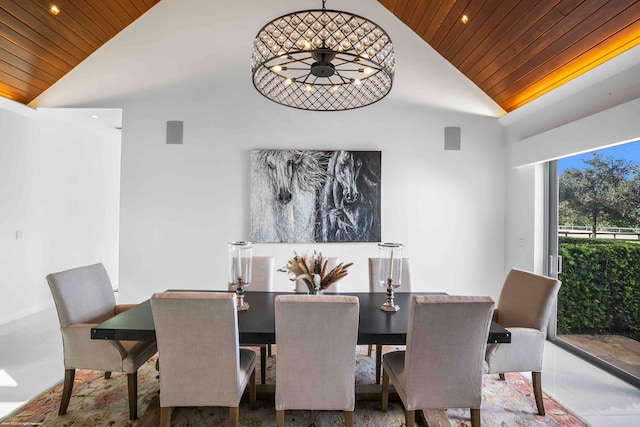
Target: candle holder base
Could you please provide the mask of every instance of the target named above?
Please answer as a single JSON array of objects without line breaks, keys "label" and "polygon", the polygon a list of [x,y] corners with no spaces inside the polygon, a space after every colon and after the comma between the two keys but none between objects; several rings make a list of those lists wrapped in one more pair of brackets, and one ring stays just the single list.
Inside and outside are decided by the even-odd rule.
[{"label": "candle holder base", "polygon": [[245,311],[249,309],[250,305],[247,303],[243,301],[238,300],[238,302],[236,306],[237,311]]},{"label": "candle holder base", "polygon": [[395,312],[400,310],[400,307],[397,305],[393,304],[393,301],[391,304],[387,304],[386,301],[384,304],[380,306],[380,310],[387,312]]},{"label": "candle holder base", "polygon": [[390,277],[388,280],[387,278],[386,301],[384,304],[380,306],[380,310],[387,312],[395,312],[400,310],[399,306],[395,304],[394,299],[394,293],[393,288],[394,286],[393,281]]},{"label": "candle holder base", "polygon": [[244,284],[242,278],[238,278],[238,283],[236,286],[236,290],[235,290],[237,301],[236,307],[237,311],[244,311],[248,310],[250,306],[249,305],[244,299],[244,290],[243,288]]}]

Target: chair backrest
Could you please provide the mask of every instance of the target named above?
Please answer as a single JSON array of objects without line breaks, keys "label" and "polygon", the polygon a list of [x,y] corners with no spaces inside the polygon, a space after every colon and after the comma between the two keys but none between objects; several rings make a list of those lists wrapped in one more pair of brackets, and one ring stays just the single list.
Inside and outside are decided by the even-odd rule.
[{"label": "chair backrest", "polygon": [[533,328],[545,332],[547,327],[552,307],[560,287],[561,282],[556,279],[517,269],[512,269],[508,274],[502,288],[497,307],[497,316],[494,320],[504,327],[522,327]]},{"label": "chair backrest", "polygon": [[[294,292],[298,293],[302,293],[304,294],[308,293],[308,288],[302,279],[296,279],[295,282],[295,287]],[[323,257],[327,262],[326,272],[329,272],[339,264],[339,257]],[[339,293],[339,281],[331,285],[327,290],[327,292],[334,293]]]},{"label": "chair backrest", "polygon": [[337,295],[278,295],[275,300],[275,320],[277,353],[276,376],[276,409],[354,410],[355,402],[355,352],[358,332],[359,312],[359,301],[357,297]]},{"label": "chair backrest", "polygon": [[[252,256],[252,268],[251,281],[250,285],[245,288],[245,291],[272,291],[273,287],[274,274],[275,270],[275,258],[272,256]],[[230,291],[234,291],[235,287],[229,284],[228,289]]]},{"label": "chair backrest", "polygon": [[102,263],[90,265],[50,274],[46,276],[56,307],[61,327],[65,328],[71,324],[84,323],[98,323],[113,316],[115,308],[115,298],[112,286],[106,270]]},{"label": "chair backrest", "polygon": [[[379,273],[380,258],[374,257],[368,258],[369,264],[369,291],[375,293],[386,292],[386,288],[382,286],[381,287]],[[402,292],[411,292],[411,273],[410,258],[402,258],[402,263],[401,286],[398,290]]]},{"label": "chair backrest", "polygon": [[203,292],[167,292],[153,294],[151,304],[156,333],[156,337],[161,368],[160,381],[160,406],[237,406],[241,393],[239,367],[239,343],[235,294],[226,293]]},{"label": "chair backrest", "polygon": [[410,409],[421,408],[480,407],[482,391],[483,362],[494,302],[490,297],[436,295],[413,297],[410,308],[405,359],[405,369],[407,404]]},{"label": "chair backrest", "polygon": [[273,288],[273,283],[275,267],[275,260],[273,256],[254,256],[252,259],[252,282],[246,289],[250,291],[271,291]]}]

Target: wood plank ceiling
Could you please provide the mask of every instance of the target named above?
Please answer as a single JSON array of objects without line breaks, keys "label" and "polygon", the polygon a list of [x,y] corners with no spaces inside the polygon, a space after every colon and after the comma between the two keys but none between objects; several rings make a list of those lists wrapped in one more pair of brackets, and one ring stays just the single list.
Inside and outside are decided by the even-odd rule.
[{"label": "wood plank ceiling", "polygon": [[[479,87],[507,112],[515,109],[640,43],[640,0],[411,0],[378,0],[383,5]],[[463,14],[467,16],[468,22],[462,23]]]},{"label": "wood plank ceiling", "polygon": [[[377,0],[462,72],[506,111],[511,111],[639,43],[640,39],[640,0]],[[61,12],[56,16],[50,12],[51,0],[0,0],[0,96],[27,104],[160,0],[54,0]],[[465,25],[460,21],[464,14],[470,19]]]},{"label": "wood plank ceiling", "polygon": [[[0,0],[0,96],[27,104],[39,95],[110,39],[161,0]],[[60,11],[56,16],[50,10],[54,2]]]}]

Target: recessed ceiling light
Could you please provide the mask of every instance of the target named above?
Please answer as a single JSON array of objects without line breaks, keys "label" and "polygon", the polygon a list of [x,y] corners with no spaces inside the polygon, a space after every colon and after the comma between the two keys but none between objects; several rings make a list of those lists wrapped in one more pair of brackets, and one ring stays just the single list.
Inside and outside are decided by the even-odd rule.
[{"label": "recessed ceiling light", "polygon": [[52,15],[54,15],[54,16],[59,14],[61,10],[55,5],[52,5],[49,10]]},{"label": "recessed ceiling light", "polygon": [[96,115],[94,115],[90,116],[94,119],[98,119],[100,117]]},{"label": "recessed ceiling light", "polygon": [[467,24],[469,21],[469,17],[467,15],[463,15],[461,18],[461,22],[464,24]]}]

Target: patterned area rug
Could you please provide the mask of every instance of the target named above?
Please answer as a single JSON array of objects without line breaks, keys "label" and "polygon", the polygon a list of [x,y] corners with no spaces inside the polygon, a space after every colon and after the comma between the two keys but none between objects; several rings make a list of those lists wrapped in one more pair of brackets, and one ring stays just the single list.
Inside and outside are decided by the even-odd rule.
[{"label": "patterned area rug", "polygon": [[[63,416],[57,415],[62,389],[61,383],[41,394],[8,416],[0,420],[0,426],[14,425],[75,426],[157,426],[159,422],[159,390],[154,358],[141,368],[138,375],[138,405],[140,419],[134,422],[128,420],[127,391],[126,375],[114,374],[106,381],[100,372],[83,370],[77,371],[74,388],[67,414]],[[588,425],[557,402],[545,395],[546,417],[538,416],[530,382],[519,374],[507,374],[504,382],[493,375],[484,375],[481,421],[483,426],[584,426]],[[405,425],[404,410],[399,400],[390,401],[388,411],[384,414],[380,409],[380,402],[357,400],[354,416],[355,426],[371,426],[389,427]],[[228,426],[228,408],[199,408],[180,408],[173,411],[172,426],[190,427],[199,426]],[[286,426],[344,426],[342,411],[287,411],[285,417]],[[240,425],[245,426],[275,426],[275,413],[273,400],[260,400],[253,411],[243,398],[240,409]],[[446,420],[440,411],[428,411],[424,415],[430,426],[470,426],[469,411],[461,409],[446,410]],[[369,384],[374,382],[375,359],[366,355],[367,346],[358,346],[356,384]],[[267,365],[267,384],[274,384],[275,360],[275,345],[273,357],[269,358]],[[395,348],[385,347],[385,352]]]}]

